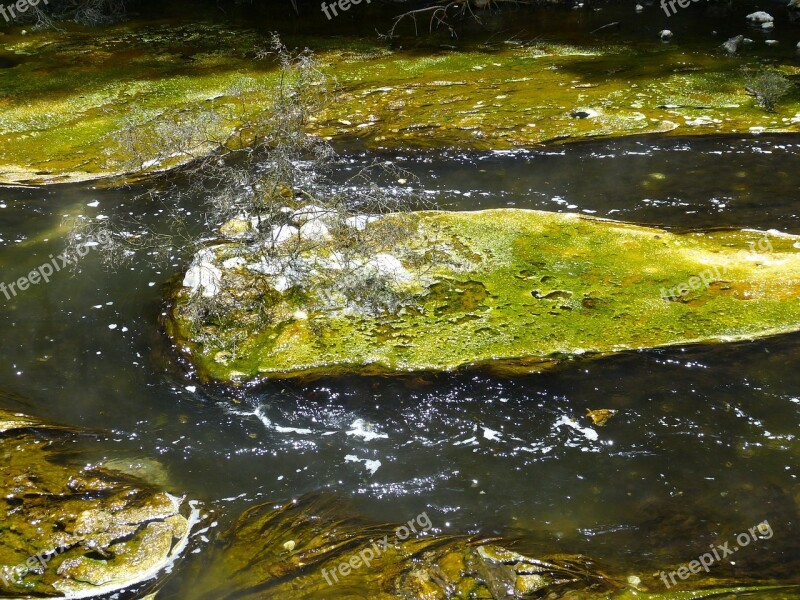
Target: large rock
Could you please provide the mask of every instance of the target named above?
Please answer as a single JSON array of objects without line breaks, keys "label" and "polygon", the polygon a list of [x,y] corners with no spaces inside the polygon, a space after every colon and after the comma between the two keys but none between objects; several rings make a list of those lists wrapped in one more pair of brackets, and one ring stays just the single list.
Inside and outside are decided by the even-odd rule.
[{"label": "large rock", "polygon": [[98,597],[133,586],[158,584],[158,576],[182,554],[197,516],[197,509],[189,507],[183,500],[165,492],[136,477],[112,468],[111,461],[105,466],[93,464],[77,451],[81,439],[93,439],[93,435],[46,423],[32,417],[0,410],[0,595],[4,597],[56,597],[79,598]]},{"label": "large rock", "polygon": [[[542,370],[574,357],[667,346],[752,339],[800,329],[800,238],[775,232],[727,231],[682,234],[577,215],[510,209],[475,212],[420,212],[411,217],[415,231],[407,245],[378,255],[382,268],[394,267],[396,286],[413,298],[404,308],[374,316],[340,305],[312,280],[293,279],[289,288],[283,275],[274,276],[278,284],[241,266],[223,270],[221,286],[234,301],[223,310],[197,311],[190,288],[178,288],[167,327],[176,341],[207,378],[231,382],[321,374],[388,374],[415,371],[446,371],[469,365],[484,365],[515,372]],[[257,263],[253,248],[234,242],[215,246],[216,266],[237,255]],[[305,262],[342,268],[318,246]],[[271,321],[260,320],[257,311],[269,311]],[[377,221],[367,227],[387,226]]]}]

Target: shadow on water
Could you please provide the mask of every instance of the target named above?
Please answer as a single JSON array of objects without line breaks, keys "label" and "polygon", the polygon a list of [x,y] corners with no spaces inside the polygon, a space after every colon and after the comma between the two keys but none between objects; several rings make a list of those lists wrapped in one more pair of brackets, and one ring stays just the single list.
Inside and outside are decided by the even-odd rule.
[{"label": "shadow on water", "polygon": [[[130,266],[109,274],[91,254],[74,275],[64,273],[9,300],[0,295],[0,387],[30,399],[24,410],[64,423],[109,430],[133,454],[159,461],[172,487],[212,503],[224,524],[254,502],[280,502],[314,491],[331,491],[349,499],[361,514],[380,521],[403,522],[426,510],[438,532],[518,536],[531,551],[581,553],[619,565],[626,572],[655,571],[692,560],[707,549],[767,519],[775,533],[714,568],[713,577],[791,577],[800,565],[798,462],[800,413],[800,333],[746,344],[658,350],[573,362],[541,375],[504,379],[477,372],[394,378],[353,378],[317,381],[312,384],[273,383],[238,391],[206,389],[174,369],[158,326],[162,285],[182,266],[180,255],[163,271],[138,256]],[[633,138],[517,153],[399,157],[402,164],[419,175],[431,198],[445,208],[472,209],[508,206],[573,212],[679,228],[754,227],[800,232],[794,206],[800,163],[794,138],[679,140]],[[46,190],[0,188],[0,281],[12,282],[63,249],[62,214],[82,214],[95,220],[130,211],[147,213],[154,224],[164,219],[156,206],[131,204],[132,191],[61,185]],[[601,427],[586,412],[601,409],[618,411]],[[344,157],[343,172],[363,164],[363,157]],[[3,405],[19,411],[16,398],[0,397]],[[171,584],[180,598],[181,573]]]}]

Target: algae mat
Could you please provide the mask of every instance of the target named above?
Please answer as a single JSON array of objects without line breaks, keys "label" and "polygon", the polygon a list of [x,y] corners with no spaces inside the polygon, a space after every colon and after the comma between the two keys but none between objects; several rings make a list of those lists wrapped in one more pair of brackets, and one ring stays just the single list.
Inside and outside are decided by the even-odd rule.
[{"label": "algae mat", "polygon": [[[570,45],[552,41],[469,47],[460,50],[394,51],[377,40],[351,39],[337,47],[325,37],[294,40],[314,49],[327,75],[336,80],[334,101],[310,126],[309,133],[336,140],[357,140],[369,149],[458,148],[480,150],[528,147],[546,142],[661,132],[679,135],[796,131],[800,122],[800,97],[793,91],[772,115],[764,113],[747,93],[742,67],[762,69],[757,56],[721,56],[715,42],[700,46],[662,45],[654,35],[652,42]],[[180,165],[192,156],[161,156],[157,134],[134,155],[124,144],[129,132],[170,134],[189,123],[199,124],[209,140],[224,141],[242,125],[236,115],[210,123],[209,110],[242,109],[244,118],[270,104],[275,73],[272,63],[255,60],[258,49],[269,45],[269,37],[250,29],[206,23],[132,23],[94,30],[48,31],[22,36],[15,30],[4,35],[0,81],[0,183],[35,184],[82,181],[152,172]],[[778,70],[788,77],[800,72],[788,57],[779,57]],[[210,145],[191,154],[211,151]]]},{"label": "algae mat", "polygon": [[[571,358],[674,345],[745,340],[797,330],[800,323],[800,237],[751,230],[679,233],[577,215],[513,209],[499,209],[476,212],[424,212],[411,215],[415,229],[407,248],[394,249],[394,256],[407,270],[425,273],[407,288],[414,290],[414,302],[394,312],[371,316],[351,310],[314,310],[313,290],[278,293],[278,317],[268,326],[253,328],[251,316],[233,307],[230,320],[207,319],[199,325],[189,318],[193,295],[185,286],[177,291],[167,329],[206,378],[233,382],[309,375],[390,374],[419,371],[447,371],[470,365],[484,365],[513,372],[542,370]],[[233,242],[216,245],[210,255],[224,276],[247,282],[247,244]],[[413,247],[425,249],[426,265],[411,265],[407,252]],[[244,261],[229,261],[231,256],[245,257]]]},{"label": "algae mat", "polygon": [[742,596],[779,599],[797,593],[796,585],[781,586],[740,576],[740,581],[705,580],[701,577],[687,584],[698,589],[683,591],[666,591],[657,574],[644,573],[630,577],[608,572],[606,566],[581,555],[526,556],[512,540],[436,533],[426,511],[405,524],[376,523],[356,515],[337,495],[312,494],[279,506],[268,504],[256,506],[244,513],[223,537],[225,547],[213,549],[210,564],[195,564],[190,597],[200,600],[279,598],[283,600],[354,599],[390,600],[399,599],[494,599],[531,598],[601,600],[683,600]]}]

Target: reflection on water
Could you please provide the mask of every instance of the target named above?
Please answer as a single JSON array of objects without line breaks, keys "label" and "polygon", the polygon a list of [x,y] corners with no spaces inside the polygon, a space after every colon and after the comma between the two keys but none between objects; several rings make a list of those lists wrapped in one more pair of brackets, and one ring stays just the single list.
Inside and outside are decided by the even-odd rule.
[{"label": "reflection on water", "polygon": [[[579,552],[620,565],[626,572],[651,571],[690,561],[709,548],[766,519],[775,535],[714,568],[714,577],[784,576],[798,571],[798,472],[800,408],[800,335],[722,347],[657,350],[571,364],[551,373],[503,380],[478,372],[407,378],[356,378],[320,381],[309,385],[274,383],[246,390],[204,389],[176,366],[158,327],[162,286],[179,266],[179,256],[169,271],[160,272],[142,257],[117,273],[106,273],[92,254],[76,274],[60,273],[47,286],[37,285],[9,301],[0,296],[0,387],[30,399],[29,412],[72,424],[113,430],[120,445],[144,459],[160,461],[173,487],[217,505],[223,523],[255,501],[283,501],[322,488],[350,497],[362,514],[401,523],[426,510],[438,531],[518,535],[531,550]],[[555,151],[499,155],[401,158],[441,205],[462,208],[505,206],[586,212],[600,216],[679,227],[744,226],[799,231],[793,203],[800,171],[794,143],[777,137],[751,140],[629,140],[571,146]],[[130,211],[151,212],[153,223],[160,221],[157,207],[131,204],[132,191],[73,186],[42,190],[0,189],[0,281],[12,282],[63,249],[61,218],[67,213],[99,218]],[[595,425],[585,413],[599,408],[619,411],[603,426]],[[0,395],[1,406],[19,409],[19,400]],[[180,576],[170,585],[180,598]]]}]

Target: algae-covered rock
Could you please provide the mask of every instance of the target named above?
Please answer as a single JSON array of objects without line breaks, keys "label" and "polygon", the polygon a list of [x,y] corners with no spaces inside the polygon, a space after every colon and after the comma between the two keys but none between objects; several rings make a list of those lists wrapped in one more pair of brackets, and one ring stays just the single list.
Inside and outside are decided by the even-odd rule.
[{"label": "algae-covered rock", "polygon": [[[450,370],[470,364],[517,371],[539,371],[570,358],[673,345],[744,340],[796,330],[800,323],[800,238],[775,232],[733,231],[675,234],[664,230],[575,215],[511,209],[474,212],[426,212],[403,216],[414,228],[407,245],[387,251],[386,263],[394,263],[395,285],[412,299],[401,308],[376,315],[357,311],[314,283],[314,277],[289,281],[280,269],[259,269],[258,249],[233,240],[204,250],[204,263],[221,270],[217,283],[233,301],[219,305],[216,311],[197,311],[196,298],[202,291],[184,287],[177,290],[167,326],[177,343],[206,377],[231,382],[268,378],[349,373],[377,374]],[[337,268],[335,252],[317,244],[313,250],[296,252],[309,265]],[[388,217],[366,227],[386,227]]]},{"label": "algae-covered rock", "polygon": [[302,600],[366,599],[373,600],[408,599],[445,600],[489,599],[502,600],[529,598],[603,600],[614,599],[682,600],[743,595],[760,598],[787,598],[797,587],[754,582],[749,585],[717,580],[710,582],[699,576],[693,581],[681,582],[682,591],[665,589],[657,574],[609,575],[607,569],[585,556],[564,554],[532,556],[515,549],[513,543],[491,537],[437,534],[435,520],[425,511],[401,524],[375,523],[354,515],[335,496],[315,494],[281,505],[259,505],[245,512],[223,537],[222,543],[211,552],[206,563],[194,565],[198,575],[192,578],[191,598],[216,600],[220,598]]},{"label": "algae-covered rock", "polygon": [[[390,50],[377,39],[339,41],[326,37],[304,38],[297,43],[315,49],[327,75],[339,81],[335,101],[313,119],[308,132],[328,138],[359,141],[370,149],[404,149],[457,148],[480,150],[524,148],[547,142],[662,132],[689,135],[799,130],[800,100],[795,93],[784,99],[777,113],[767,118],[746,90],[748,83],[740,67],[762,70],[762,56],[743,64],[718,51],[719,40],[701,43],[663,44],[645,27],[638,41],[599,43],[594,36],[576,45],[574,34],[559,40],[506,43],[498,47],[468,45],[459,50]],[[269,38],[253,30],[227,25],[130,22],[88,31],[47,30],[24,36],[10,31],[4,38],[5,59],[14,68],[0,68],[0,183],[37,184],[83,181],[123,175],[139,175],[174,167],[213,150],[274,99],[276,70],[254,59],[258,49],[270,45]],[[188,152],[164,152],[180,136],[194,129],[200,142]],[[800,72],[790,56],[768,55],[782,75],[792,77]]]},{"label": "algae-covered rock", "polygon": [[558,556],[531,558],[499,546],[496,541],[478,537],[437,535],[432,532],[433,524],[425,512],[400,525],[379,524],[354,516],[329,495],[312,495],[282,506],[260,505],[245,512],[225,535],[220,549],[212,556],[195,583],[198,598],[236,597],[241,599],[278,598],[289,600],[331,598],[425,598],[429,599],[512,598],[552,593],[555,599],[574,589],[607,593],[619,587],[618,582],[608,578],[587,559],[580,556]]},{"label": "algae-covered rock", "polygon": [[90,434],[46,423],[31,417],[0,410],[0,572],[0,597],[53,596],[75,598],[97,597],[153,579],[181,555],[186,546],[191,529],[197,518],[197,509],[189,507],[183,500],[156,488],[142,480],[107,467],[98,467],[86,462],[76,450],[76,442]]}]

